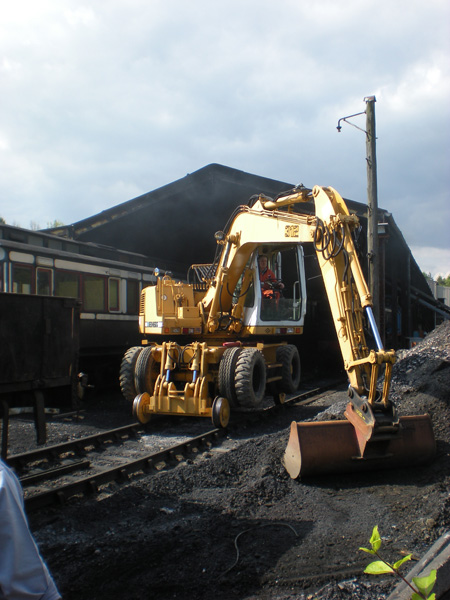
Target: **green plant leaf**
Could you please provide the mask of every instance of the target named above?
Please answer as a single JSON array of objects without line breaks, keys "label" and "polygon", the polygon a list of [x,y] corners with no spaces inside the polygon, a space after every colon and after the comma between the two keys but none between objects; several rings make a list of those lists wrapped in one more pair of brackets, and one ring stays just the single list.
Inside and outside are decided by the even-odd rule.
[{"label": "green plant leaf", "polygon": [[416,586],[419,591],[428,598],[428,596],[433,588],[436,580],[436,570],[432,570],[428,576],[420,577],[416,577],[412,579],[413,582]]},{"label": "green plant leaf", "polygon": [[[424,596],[414,592],[411,598],[411,600],[423,600],[424,598]],[[436,596],[435,593],[434,593],[427,597],[426,596],[426,600],[436,600]]]},{"label": "green plant leaf", "polygon": [[375,555],[375,551],[373,550],[368,549],[363,547],[361,547],[358,549],[372,555]]},{"label": "green plant leaf", "polygon": [[382,561],[374,561],[368,565],[364,571],[364,573],[377,575],[380,574],[392,573],[394,572],[392,567]]},{"label": "green plant leaf", "polygon": [[409,554],[398,561],[393,565],[393,569],[398,570],[401,565],[406,562],[410,560],[411,560],[412,556],[413,555]]},{"label": "green plant leaf", "polygon": [[381,538],[378,531],[378,526],[375,526],[373,529],[372,535],[370,539],[370,543],[374,552],[378,551],[381,545]]}]

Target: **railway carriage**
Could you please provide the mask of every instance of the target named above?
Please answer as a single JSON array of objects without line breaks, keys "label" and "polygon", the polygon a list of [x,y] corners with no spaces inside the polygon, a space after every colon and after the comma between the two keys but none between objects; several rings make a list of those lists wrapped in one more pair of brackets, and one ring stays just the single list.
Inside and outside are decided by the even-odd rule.
[{"label": "railway carriage", "polygon": [[[0,291],[12,293],[76,298],[80,303],[80,368],[100,382],[102,368],[116,366],[126,348],[141,341],[138,326],[139,299],[142,288],[155,281],[154,271],[157,266],[161,270],[172,270],[173,265],[159,259],[153,259],[140,254],[91,243],[81,242],[39,231],[32,231],[3,224],[0,227]],[[21,327],[21,314],[12,314],[11,318],[17,321],[17,327]]]}]

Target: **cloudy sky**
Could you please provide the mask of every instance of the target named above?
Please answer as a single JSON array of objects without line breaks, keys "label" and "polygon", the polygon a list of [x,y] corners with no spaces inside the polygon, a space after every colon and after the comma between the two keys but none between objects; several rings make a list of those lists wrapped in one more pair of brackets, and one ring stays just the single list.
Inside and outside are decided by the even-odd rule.
[{"label": "cloudy sky", "polygon": [[[449,0],[93,0],[0,0],[0,215],[10,224],[45,227],[56,219],[69,224],[171,182],[213,162],[290,183],[332,185],[346,198],[366,202],[365,133],[345,123],[340,134],[336,128],[338,119],[366,110],[364,98],[375,94],[379,206],[392,212],[420,267],[433,275],[450,273],[450,6]],[[350,121],[364,130],[365,114]]]}]

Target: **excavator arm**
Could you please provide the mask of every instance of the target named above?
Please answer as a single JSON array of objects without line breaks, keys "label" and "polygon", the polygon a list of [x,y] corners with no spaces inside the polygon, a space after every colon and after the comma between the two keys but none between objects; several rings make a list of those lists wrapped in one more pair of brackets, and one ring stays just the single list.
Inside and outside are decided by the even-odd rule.
[{"label": "excavator arm", "polygon": [[[314,423],[292,423],[290,437],[283,462],[292,478],[311,473],[352,471],[362,469],[425,463],[435,454],[435,442],[429,415],[399,418],[394,403],[388,399],[393,365],[396,359],[394,350],[385,351],[372,313],[372,299],[363,275],[351,234],[358,225],[357,216],[349,214],[345,202],[335,189],[316,186],[313,190],[317,218],[314,234],[314,243],[345,367],[349,380],[349,401],[344,414],[348,421],[338,421]],[[377,349],[369,349],[365,337],[363,323],[363,311],[369,323]],[[294,194],[284,202],[296,202]],[[384,377],[380,391],[378,385],[382,373]]]},{"label": "excavator arm", "polygon": [[[345,367],[349,380],[349,391],[350,401],[344,414],[354,427],[358,442],[360,457],[364,456],[367,443],[371,440],[383,429],[383,435],[387,432],[398,433],[399,423],[394,404],[388,399],[393,365],[396,359],[394,350],[385,351],[374,318],[372,308],[372,299],[364,277],[353,240],[352,231],[359,226],[357,216],[349,214],[345,202],[335,189],[315,186],[312,193],[315,201],[317,223],[314,235],[314,243]],[[370,325],[376,348],[369,350],[364,331],[364,312]],[[381,373],[385,375],[380,392],[377,387]]]}]

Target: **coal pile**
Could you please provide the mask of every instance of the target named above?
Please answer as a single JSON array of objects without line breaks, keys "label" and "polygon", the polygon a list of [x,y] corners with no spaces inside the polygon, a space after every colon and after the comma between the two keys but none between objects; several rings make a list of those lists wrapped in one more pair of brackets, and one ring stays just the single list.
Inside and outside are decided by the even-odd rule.
[{"label": "coal pile", "polygon": [[144,599],[289,600],[372,599],[384,600],[396,584],[389,576],[373,577],[362,574],[369,557],[357,549],[367,545],[374,525],[378,525],[386,558],[394,561],[409,552],[419,559],[437,538],[450,529],[450,322],[436,328],[417,346],[401,353],[393,371],[392,394],[402,415],[430,413],[437,444],[437,455],[432,464],[420,467],[331,476],[301,481],[291,481],[281,462],[288,437],[290,420],[309,420],[337,415],[345,404],[346,392],[339,392],[315,406],[288,409],[270,423],[264,433],[249,426],[247,435],[230,433],[234,446],[213,449],[197,461],[185,460],[174,469],[160,472],[155,476],[136,478],[125,485],[106,488],[99,496],[31,516],[31,526],[65,600]]}]

